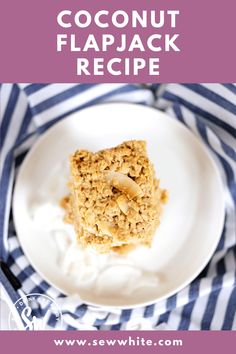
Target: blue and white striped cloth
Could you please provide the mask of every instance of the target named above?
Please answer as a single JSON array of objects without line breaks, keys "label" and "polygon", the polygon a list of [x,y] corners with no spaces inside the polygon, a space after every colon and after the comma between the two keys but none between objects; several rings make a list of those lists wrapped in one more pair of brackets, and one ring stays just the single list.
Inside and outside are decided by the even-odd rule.
[{"label": "blue and white striped cloth", "polygon": [[[62,309],[65,329],[153,329],[209,330],[225,330],[236,329],[236,179],[236,84],[178,84],[156,85],[112,84],[1,84],[0,89],[1,158],[0,165],[1,174],[0,199],[0,259],[6,262],[21,284],[24,293],[44,293],[58,300]],[[211,151],[219,168],[224,185],[226,210],[225,224],[220,242],[210,262],[201,274],[188,286],[172,297],[149,306],[130,310],[115,310],[109,312],[104,308],[97,308],[77,303],[76,299],[64,297],[54,288],[41,278],[29,263],[21,249],[15,232],[11,214],[12,190],[17,170],[30,147],[47,128],[70,113],[100,102],[131,102],[156,107],[167,112],[187,126]],[[0,270],[0,280],[14,303],[21,296],[14,290]]]}]

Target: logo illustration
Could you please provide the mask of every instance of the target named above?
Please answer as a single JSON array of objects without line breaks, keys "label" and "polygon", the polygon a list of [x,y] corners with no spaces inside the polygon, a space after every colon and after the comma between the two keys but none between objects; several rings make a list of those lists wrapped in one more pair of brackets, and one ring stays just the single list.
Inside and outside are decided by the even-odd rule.
[{"label": "logo illustration", "polygon": [[14,330],[20,329],[25,330],[40,330],[61,329],[62,323],[62,314],[55,300],[48,296],[43,294],[33,293],[23,296],[15,302],[14,307],[9,315],[9,329]]}]

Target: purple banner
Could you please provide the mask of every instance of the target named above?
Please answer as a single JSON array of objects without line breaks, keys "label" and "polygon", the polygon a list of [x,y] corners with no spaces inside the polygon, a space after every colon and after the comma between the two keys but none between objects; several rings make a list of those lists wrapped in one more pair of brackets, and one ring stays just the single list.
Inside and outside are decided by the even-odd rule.
[{"label": "purple banner", "polygon": [[0,334],[1,346],[6,354],[14,354],[19,351],[26,354],[35,354],[48,353],[53,354],[64,353],[87,353],[94,352],[103,354],[104,352],[109,353],[124,353],[128,354],[143,353],[163,353],[196,354],[208,352],[216,354],[220,354],[224,353],[231,354],[235,353],[235,348],[236,332],[224,332],[212,331],[203,332],[159,331],[101,331],[97,332],[89,331],[72,332],[52,331],[31,332],[9,331],[2,331]]},{"label": "purple banner", "polygon": [[212,0],[196,1],[176,0],[168,1],[164,0],[134,1],[121,0],[117,1],[77,1],[53,0],[43,1],[21,0],[2,0],[1,4],[0,19],[0,49],[1,53],[0,72],[0,82],[7,82],[194,82],[232,82],[236,80],[235,20],[236,6],[235,0],[216,1]]}]

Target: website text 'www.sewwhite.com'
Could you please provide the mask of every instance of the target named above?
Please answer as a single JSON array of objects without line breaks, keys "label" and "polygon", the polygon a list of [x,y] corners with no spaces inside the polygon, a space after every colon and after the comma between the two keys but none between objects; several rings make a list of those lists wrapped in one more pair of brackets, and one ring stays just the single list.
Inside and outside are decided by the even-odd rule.
[{"label": "website text 'www.sewwhite.com'", "polygon": [[169,347],[183,346],[183,339],[156,339],[158,340],[148,339],[138,336],[136,337],[130,336],[126,339],[93,339],[89,340],[85,339],[53,339],[55,346],[62,347],[62,346],[67,347],[73,346],[84,347],[90,346],[93,347],[99,346],[106,347],[119,347],[130,346],[139,347],[141,346],[146,347],[150,346]]}]

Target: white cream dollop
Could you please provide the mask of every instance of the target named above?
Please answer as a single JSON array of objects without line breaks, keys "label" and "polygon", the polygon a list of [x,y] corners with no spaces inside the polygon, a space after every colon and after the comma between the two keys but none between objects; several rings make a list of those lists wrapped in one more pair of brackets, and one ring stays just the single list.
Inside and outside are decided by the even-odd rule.
[{"label": "white cream dollop", "polygon": [[[63,221],[64,211],[59,204],[60,198],[66,194],[65,187],[66,176],[63,176],[62,181],[55,185],[55,170],[48,179],[44,181],[43,192],[39,192],[29,206],[30,213],[32,222],[39,230],[46,231],[50,238],[50,241],[54,243],[57,254],[55,258],[57,263],[56,266],[59,267],[63,275],[71,280],[75,284],[78,289],[78,294],[80,289],[87,289],[95,294],[99,296],[113,296],[121,295],[131,297],[135,292],[140,291],[144,288],[152,288],[158,286],[159,281],[158,276],[155,272],[151,272],[145,269],[145,262],[140,262],[140,256],[135,256],[138,250],[136,250],[125,255],[120,255],[116,253],[104,254],[100,254],[93,249],[89,248],[83,249],[78,245],[73,226],[68,224]],[[56,169],[57,175],[61,176],[60,166]]]}]

